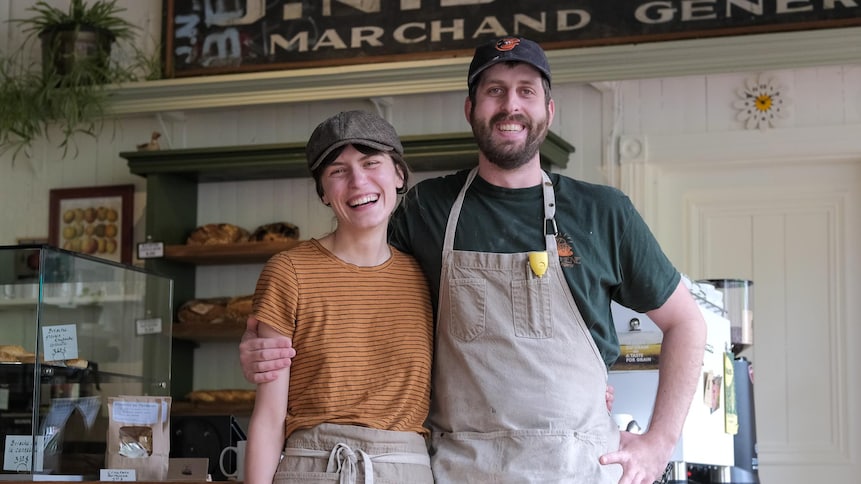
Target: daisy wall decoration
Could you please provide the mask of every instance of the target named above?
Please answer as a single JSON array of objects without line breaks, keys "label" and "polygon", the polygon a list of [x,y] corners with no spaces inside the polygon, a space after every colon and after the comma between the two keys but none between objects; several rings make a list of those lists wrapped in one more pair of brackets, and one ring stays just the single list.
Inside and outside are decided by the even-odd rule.
[{"label": "daisy wall decoration", "polygon": [[748,78],[745,82],[745,86],[737,90],[738,99],[733,103],[733,107],[738,111],[736,119],[744,123],[745,129],[758,129],[763,130],[776,126],[779,120],[786,118],[788,114],[787,109],[789,101],[785,94],[787,88],[778,84],[775,79],[760,75],[755,78]]}]

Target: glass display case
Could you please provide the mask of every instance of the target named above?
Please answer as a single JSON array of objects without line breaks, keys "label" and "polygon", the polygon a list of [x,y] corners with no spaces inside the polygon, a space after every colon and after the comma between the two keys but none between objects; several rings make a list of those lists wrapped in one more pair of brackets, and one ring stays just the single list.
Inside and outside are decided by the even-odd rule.
[{"label": "glass display case", "polygon": [[172,302],[173,284],[171,279],[134,267],[44,245],[22,246],[0,246],[0,434],[3,443],[1,480],[98,480],[99,471],[104,467],[108,421],[107,398],[120,395],[168,396],[170,392]]}]

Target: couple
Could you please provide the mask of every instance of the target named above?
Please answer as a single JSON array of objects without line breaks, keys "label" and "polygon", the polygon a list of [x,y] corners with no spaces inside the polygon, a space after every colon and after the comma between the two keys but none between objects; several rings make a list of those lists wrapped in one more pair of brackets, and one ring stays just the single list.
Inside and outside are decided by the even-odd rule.
[{"label": "couple", "polygon": [[[273,257],[263,270],[255,294],[255,314],[260,322],[256,339],[253,320],[240,348],[244,372],[260,385],[249,432],[247,482],[353,482],[358,476],[367,482],[440,483],[498,482],[511,483],[547,482],[649,484],[659,478],[677,442],[696,384],[705,342],[705,324],[697,306],[629,199],[617,190],[543,172],[538,153],[554,115],[549,64],[541,47],[525,38],[507,37],[479,46],[470,65],[465,113],[480,148],[478,168],[417,184],[395,210],[397,193],[407,187],[408,173],[394,128],[377,116],[360,112],[341,113],[317,126],[305,149],[320,199],[333,209],[339,224],[333,233]],[[609,307],[611,299],[650,316],[664,333],[658,394],[649,430],[641,436],[618,431],[606,407],[607,369],[620,352]]]}]

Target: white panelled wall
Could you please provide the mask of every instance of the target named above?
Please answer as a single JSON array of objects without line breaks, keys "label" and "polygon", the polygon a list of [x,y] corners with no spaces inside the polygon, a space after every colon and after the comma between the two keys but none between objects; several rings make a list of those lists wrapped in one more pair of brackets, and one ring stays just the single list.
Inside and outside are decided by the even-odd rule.
[{"label": "white panelled wall", "polygon": [[856,322],[861,311],[861,260],[858,249],[861,244],[861,65],[773,72],[791,101],[790,116],[777,129],[744,130],[731,105],[745,79],[760,73],[733,74],[624,82],[618,86],[622,128],[619,142],[620,184],[633,197],[672,259],[692,278],[739,278],[753,280],[754,345],[743,353],[753,361],[761,479],[765,483],[857,482],[861,473],[861,421],[857,414],[861,384],[858,374],[861,333]]},{"label": "white panelled wall", "polygon": [[[857,482],[861,471],[861,379],[858,374],[861,331],[855,322],[861,315],[861,159],[861,65],[840,65],[770,72],[785,88],[790,116],[776,129],[749,131],[736,118],[736,92],[754,72],[579,84],[555,83],[556,118],[551,129],[576,147],[565,173],[576,178],[618,186],[631,196],[676,265],[691,278],[745,278],[754,280],[755,345],[746,354],[754,362],[761,476],[764,483]],[[135,183],[135,241],[144,241],[145,179],[130,174],[120,153],[148,140],[150,131],[161,130],[163,148],[186,148],[305,141],[317,122],[343,109],[376,109],[368,98],[131,115],[109,120],[98,139],[78,138],[79,156],[62,159],[60,151],[44,140],[35,145],[32,159],[0,156],[0,245],[48,234],[48,191],[53,188]],[[199,191],[198,223],[229,222],[251,229],[263,223],[285,220],[299,225],[303,237],[319,236],[333,229],[331,212],[320,204],[310,179],[204,184]],[[402,135],[469,131],[463,113],[465,91],[386,97],[383,111]],[[251,387],[240,376],[235,343],[205,343],[195,352],[195,388]],[[251,293],[261,265],[199,267],[196,292],[200,298]],[[160,2],[127,2],[138,18],[158,19]],[[17,1],[0,5],[9,18],[21,16]],[[7,23],[0,22],[0,39],[15,38]],[[413,181],[435,174],[419,173]]]}]

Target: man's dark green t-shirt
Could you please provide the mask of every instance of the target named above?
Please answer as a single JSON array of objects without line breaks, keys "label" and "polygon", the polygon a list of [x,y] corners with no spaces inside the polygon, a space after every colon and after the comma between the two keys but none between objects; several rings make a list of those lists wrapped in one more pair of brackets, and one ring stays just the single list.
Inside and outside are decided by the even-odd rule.
[{"label": "man's dark green t-shirt", "polygon": [[[548,174],[554,186],[556,202],[557,244],[561,266],[576,303],[608,367],[615,362],[620,353],[610,308],[611,299],[640,313],[661,307],[676,287],[681,276],[666,256],[628,197],[615,188],[583,182],[556,174]],[[514,253],[545,250],[543,194],[541,186],[519,189],[511,189],[494,186],[477,176],[467,192],[455,235],[454,250],[498,253]],[[429,279],[435,309],[438,301],[443,239],[450,210],[467,177],[468,169],[448,176],[425,180],[409,191],[392,217],[390,228],[390,242],[399,249],[413,255],[419,262]]]}]

